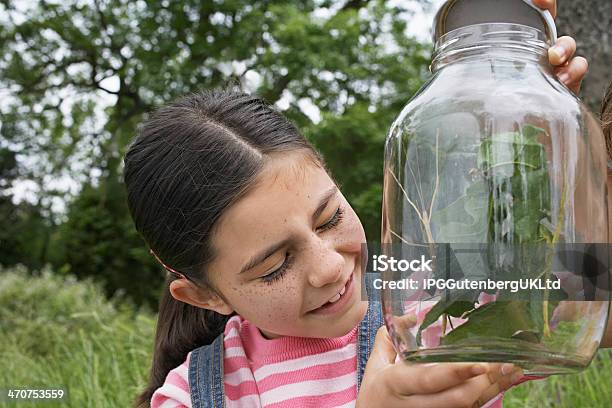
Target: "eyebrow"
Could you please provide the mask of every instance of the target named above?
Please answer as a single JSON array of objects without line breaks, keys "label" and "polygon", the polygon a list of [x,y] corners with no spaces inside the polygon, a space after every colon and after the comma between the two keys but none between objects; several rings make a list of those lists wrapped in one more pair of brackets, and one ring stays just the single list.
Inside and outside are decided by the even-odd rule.
[{"label": "eyebrow", "polygon": [[[241,270],[238,274],[241,274],[251,269],[263,261],[276,252],[280,248],[287,244],[287,242],[290,240],[286,239],[272,245],[250,259]],[[312,215],[312,223],[317,222],[316,221],[328,204],[331,199],[336,193],[338,191],[335,185],[325,192],[322,196],[315,210]]]}]

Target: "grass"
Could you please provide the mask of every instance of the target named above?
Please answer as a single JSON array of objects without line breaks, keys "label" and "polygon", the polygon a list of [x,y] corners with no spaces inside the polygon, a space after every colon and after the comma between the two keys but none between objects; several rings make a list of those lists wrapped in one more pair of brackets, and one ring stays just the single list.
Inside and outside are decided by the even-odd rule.
[{"label": "grass", "polygon": [[587,369],[580,373],[571,375],[556,375],[546,379],[530,381],[513,388],[506,393],[504,399],[504,408],[534,407],[541,408],[606,408],[612,406],[612,349],[601,349]]},{"label": "grass", "polygon": [[[51,402],[0,402],[0,408],[56,407],[69,408],[82,408],[131,407],[135,397],[144,387],[150,363],[155,320],[155,314],[145,310],[135,311],[134,307],[123,302],[105,299],[101,289],[90,281],[77,281],[73,278],[55,275],[47,270],[37,277],[29,276],[25,270],[17,268],[9,270],[0,270],[0,388],[19,387],[43,387],[64,386],[68,391],[68,400],[59,403]],[[578,375],[556,376],[543,380],[531,381],[514,388],[506,393],[503,407],[566,407],[595,408],[612,406],[612,350],[601,350],[589,368]]]},{"label": "grass", "polygon": [[62,386],[68,390],[68,400],[59,403],[53,402],[0,402],[0,407],[73,407],[84,408],[129,407],[140,390],[144,387],[150,362],[155,321],[152,312],[135,313],[133,307],[119,305],[105,299],[101,289],[90,281],[78,282],[72,278],[55,276],[47,271],[40,277],[31,277],[23,270],[0,271],[0,388],[19,387],[52,387]]}]

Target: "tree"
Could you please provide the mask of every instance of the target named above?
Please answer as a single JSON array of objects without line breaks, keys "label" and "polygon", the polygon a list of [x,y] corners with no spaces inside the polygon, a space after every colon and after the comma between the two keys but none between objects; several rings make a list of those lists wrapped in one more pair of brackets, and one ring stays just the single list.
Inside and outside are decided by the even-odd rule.
[{"label": "tree", "polygon": [[559,12],[557,20],[559,35],[569,35],[575,38],[577,45],[577,54],[585,56],[589,61],[589,71],[583,83],[581,95],[594,113],[599,114],[603,97],[608,85],[612,82],[612,73],[609,66],[612,61],[612,2],[608,0],[575,0],[569,1],[559,0]]},{"label": "tree", "polygon": [[[383,142],[393,117],[421,85],[427,71],[429,48],[404,35],[411,11],[384,1],[229,0],[225,1],[175,0],[149,1],[109,0],[38,2],[25,11],[21,2],[5,0],[0,3],[0,84],[10,95],[2,103],[2,137],[8,138],[4,128],[16,129],[9,136],[23,147],[22,153],[39,158],[27,175],[38,182],[44,195],[46,178],[70,173],[86,186],[68,210],[68,221],[54,234],[53,257],[58,267],[69,264],[76,274],[105,277],[110,291],[118,289],[126,275],[146,288],[127,285],[135,298],[156,289],[161,279],[158,268],[143,258],[144,245],[135,238],[125,205],[125,193],[121,187],[121,158],[140,121],[152,108],[193,90],[236,84],[261,96],[271,103],[277,103],[324,155],[344,193],[362,217],[369,240],[379,240],[382,174]],[[321,113],[321,122],[310,118],[304,104]]]},{"label": "tree", "polygon": [[44,210],[39,203],[35,204],[24,202],[17,204],[13,203],[11,191],[14,181],[19,177],[20,169],[16,159],[16,153],[7,147],[0,146],[0,218],[3,222],[0,231],[0,265],[13,265],[17,263],[21,263],[32,269],[37,269],[44,265],[49,239],[49,226],[48,221],[44,216]]},{"label": "tree", "polygon": [[162,282],[158,267],[147,251],[147,247],[134,228],[131,219],[123,215],[128,211],[123,198],[122,186],[117,183],[108,185],[94,186],[86,184],[79,195],[69,205],[66,222],[61,225],[57,234],[61,242],[61,247],[54,250],[60,258],[54,262],[58,265],[64,265],[62,272],[68,272],[80,278],[91,277],[102,284],[108,296],[117,295],[127,295],[140,303],[154,305],[157,301]]}]

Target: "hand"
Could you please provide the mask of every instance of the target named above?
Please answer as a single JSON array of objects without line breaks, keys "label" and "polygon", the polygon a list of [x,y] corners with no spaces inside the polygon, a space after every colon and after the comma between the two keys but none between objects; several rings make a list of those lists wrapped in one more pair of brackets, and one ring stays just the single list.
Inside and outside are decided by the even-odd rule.
[{"label": "hand", "polygon": [[[554,72],[560,81],[576,94],[579,92],[581,84],[588,70],[588,63],[586,59],[582,57],[574,57],[576,50],[576,42],[572,37],[564,36],[557,39],[555,45],[548,50],[548,55],[550,63],[555,67]],[[550,11],[553,17],[556,18],[557,10],[557,0],[534,0],[534,4],[542,9]]]},{"label": "hand", "polygon": [[397,355],[385,326],[378,330],[372,352],[367,363],[357,399],[356,408],[370,408],[374,407],[397,408],[417,407],[422,408],[468,408],[479,407],[517,382],[523,375],[522,370],[511,364],[489,363],[452,363],[414,364],[403,361],[394,362]]}]

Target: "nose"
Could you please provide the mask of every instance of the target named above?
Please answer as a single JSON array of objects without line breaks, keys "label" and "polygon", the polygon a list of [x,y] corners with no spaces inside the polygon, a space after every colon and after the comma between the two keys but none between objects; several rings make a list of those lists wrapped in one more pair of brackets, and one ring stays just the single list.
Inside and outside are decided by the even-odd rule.
[{"label": "nose", "polygon": [[345,260],[342,254],[338,253],[333,246],[328,246],[323,243],[322,242],[318,249],[313,255],[313,260],[310,272],[308,275],[308,282],[314,287],[322,287],[332,283],[338,283],[342,278]]}]

